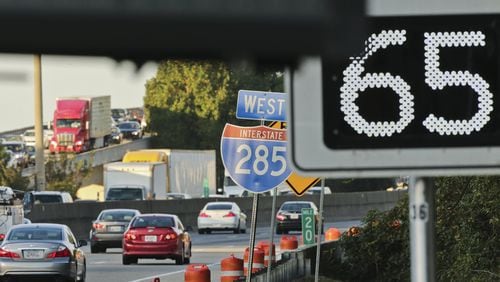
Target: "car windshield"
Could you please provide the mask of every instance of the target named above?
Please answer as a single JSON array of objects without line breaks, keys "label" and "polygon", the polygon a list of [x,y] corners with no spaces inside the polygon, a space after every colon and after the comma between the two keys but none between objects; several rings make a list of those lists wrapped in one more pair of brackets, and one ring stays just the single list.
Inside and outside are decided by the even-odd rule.
[{"label": "car windshield", "polygon": [[6,149],[12,151],[14,153],[18,153],[23,151],[23,146],[19,144],[4,144],[4,147],[8,148]]},{"label": "car windshield", "polygon": [[99,219],[101,221],[109,222],[111,221],[128,222],[135,216],[135,212],[131,211],[108,211],[102,213]]},{"label": "car windshield", "polygon": [[63,203],[61,195],[34,195],[34,202],[38,204],[39,203]]},{"label": "car windshield", "polygon": [[106,199],[107,200],[142,200],[142,189],[140,188],[111,188],[108,193]]},{"label": "car windshield", "polygon": [[121,129],[135,129],[139,128],[138,124],[136,123],[122,123],[117,126]]},{"label": "car windshield", "polygon": [[162,216],[140,216],[142,217],[138,217],[133,221],[132,226],[134,228],[154,227],[163,228],[170,227],[174,227],[175,225],[174,220],[172,217]]},{"label": "car windshield", "polygon": [[232,209],[232,205],[230,204],[215,204],[211,205],[208,205],[206,208],[206,210],[230,210]]},{"label": "car windshield", "polygon": [[62,240],[62,230],[55,228],[41,228],[35,227],[37,228],[21,228],[12,230],[8,236],[8,240],[12,241],[27,240]]},{"label": "car windshield", "polygon": [[56,123],[56,126],[59,128],[78,128],[82,125],[81,124],[80,120],[76,119],[58,119]]},{"label": "car windshield", "polygon": [[292,211],[299,212],[304,208],[311,208],[311,205],[308,203],[285,203],[281,208],[281,210],[288,211]]}]

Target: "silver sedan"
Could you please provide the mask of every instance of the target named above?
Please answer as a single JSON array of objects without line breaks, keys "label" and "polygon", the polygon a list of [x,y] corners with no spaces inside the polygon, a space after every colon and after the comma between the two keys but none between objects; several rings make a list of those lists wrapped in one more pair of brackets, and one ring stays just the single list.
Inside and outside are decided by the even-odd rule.
[{"label": "silver sedan", "polygon": [[0,246],[0,278],[8,281],[20,278],[42,278],[47,281],[85,281],[86,271],[86,260],[84,252],[79,247],[86,245],[86,241],[76,241],[75,237],[68,226],[59,224],[22,224],[12,227],[7,234],[6,238]]}]

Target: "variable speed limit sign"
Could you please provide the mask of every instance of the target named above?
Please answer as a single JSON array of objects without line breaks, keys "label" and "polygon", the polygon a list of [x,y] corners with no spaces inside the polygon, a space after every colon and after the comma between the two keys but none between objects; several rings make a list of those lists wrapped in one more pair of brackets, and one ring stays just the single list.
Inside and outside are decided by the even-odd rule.
[{"label": "variable speed limit sign", "polygon": [[233,180],[239,185],[252,192],[258,193],[265,192],[277,186],[285,181],[291,173],[291,169],[287,162],[286,151],[286,130],[280,129],[276,129],[264,126],[246,127],[237,126],[230,124],[226,124],[221,139],[221,152],[223,164]]},{"label": "variable speed limit sign", "polygon": [[290,102],[291,152],[293,164],[301,171],[326,176],[395,176],[405,172],[423,175],[445,175],[479,173],[498,173],[500,160],[500,45],[498,15],[451,15],[447,16],[375,17],[369,19],[370,31],[364,45],[343,61],[334,61],[318,58],[303,61],[293,75]]}]

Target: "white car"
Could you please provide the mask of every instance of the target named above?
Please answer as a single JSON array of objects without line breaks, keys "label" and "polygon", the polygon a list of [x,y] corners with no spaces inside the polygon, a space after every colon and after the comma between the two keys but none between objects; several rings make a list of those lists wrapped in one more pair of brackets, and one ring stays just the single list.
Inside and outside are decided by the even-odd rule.
[{"label": "white car", "polygon": [[235,234],[240,233],[246,233],[246,221],[247,217],[241,210],[237,204],[233,202],[211,202],[206,204],[204,208],[200,211],[197,222],[198,224],[198,234],[210,233],[214,230],[232,230]]},{"label": "white car", "polygon": [[[35,130],[33,129],[28,129],[30,130],[26,130],[23,134],[23,141],[24,141],[26,145],[35,145],[36,138],[35,137]],[[53,136],[53,130],[48,129],[44,129],[43,132],[43,144],[44,148],[48,148],[51,140]]]}]

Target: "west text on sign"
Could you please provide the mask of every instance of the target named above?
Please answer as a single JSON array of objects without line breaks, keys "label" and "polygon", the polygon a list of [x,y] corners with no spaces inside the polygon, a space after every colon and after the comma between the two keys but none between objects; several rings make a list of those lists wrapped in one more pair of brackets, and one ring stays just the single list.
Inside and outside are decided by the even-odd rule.
[{"label": "west text on sign", "polygon": [[238,93],[238,97],[236,117],[240,119],[265,120],[274,121],[286,121],[286,116],[285,112],[286,104],[286,96],[284,93],[274,92],[269,92],[245,90],[240,90]]}]

